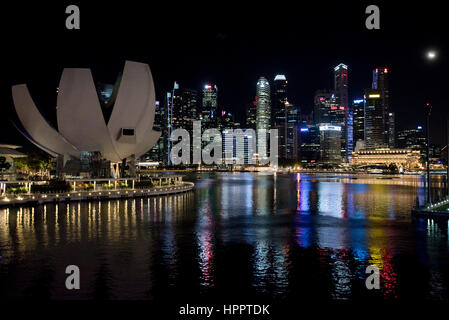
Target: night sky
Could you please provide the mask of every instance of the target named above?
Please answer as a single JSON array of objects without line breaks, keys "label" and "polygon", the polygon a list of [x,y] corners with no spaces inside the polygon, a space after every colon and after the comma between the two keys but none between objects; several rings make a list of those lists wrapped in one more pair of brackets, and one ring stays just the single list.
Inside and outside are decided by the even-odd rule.
[{"label": "night sky", "polygon": [[[207,82],[217,84],[219,91],[219,107],[234,112],[239,119],[243,120],[245,108],[254,97],[258,77],[265,76],[272,84],[275,74],[285,74],[289,82],[289,100],[308,114],[311,110],[316,89],[333,89],[333,67],[342,62],[349,66],[349,94],[351,99],[363,97],[363,89],[370,87],[373,68],[387,66],[391,71],[391,108],[396,114],[396,124],[398,129],[424,125],[424,103],[429,100],[433,104],[432,127],[432,142],[445,143],[445,124],[448,113],[448,49],[449,37],[444,6],[429,1],[414,5],[410,2],[401,3],[395,7],[379,2],[359,2],[337,1],[304,5],[304,1],[289,2],[277,1],[268,2],[214,1],[189,3],[165,2],[135,2],[95,1],[96,4],[64,1],[58,4],[17,3],[3,11],[1,22],[3,60],[1,92],[1,143],[14,143],[30,146],[10,124],[16,117],[12,104],[10,85],[26,82],[37,105],[50,122],[55,122],[56,90],[63,67],[91,67],[95,82],[114,83],[126,59],[149,63],[153,74],[158,100],[162,100],[165,92],[171,88],[175,79],[182,86],[200,90]],[[81,30],[67,30],[65,26],[65,6],[78,3],[81,13]],[[371,3],[380,6],[381,30],[367,30],[365,26],[365,7]],[[431,48],[438,50],[438,60],[431,62],[425,59],[425,51]]]}]

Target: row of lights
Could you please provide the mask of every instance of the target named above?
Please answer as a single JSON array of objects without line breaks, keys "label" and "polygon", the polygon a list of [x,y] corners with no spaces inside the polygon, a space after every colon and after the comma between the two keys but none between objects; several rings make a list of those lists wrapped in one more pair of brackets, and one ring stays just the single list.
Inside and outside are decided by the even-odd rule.
[{"label": "row of lights", "polygon": [[[173,187],[168,190],[177,190],[182,189],[182,187]],[[12,200],[7,197],[6,197],[1,200],[3,201],[9,202]],[[18,200],[23,200],[24,198],[20,196],[19,196],[15,199]],[[162,188],[157,189],[156,187],[155,191],[163,191],[163,188]],[[49,196],[45,195],[40,196],[43,198],[47,198]],[[101,195],[103,193],[99,192],[98,191],[97,195]],[[56,194],[55,197],[58,198],[59,198],[59,194]],[[149,189],[146,190],[148,193],[152,191]],[[89,192],[88,195],[91,196],[92,194],[93,193]],[[119,195],[122,193],[118,192],[117,191],[117,195]],[[78,193],[78,196],[81,196],[81,193]],[[70,197],[70,194],[67,194],[67,197]],[[32,196],[32,199],[35,199],[35,196]],[[141,193],[145,192],[143,191],[145,190],[141,190]],[[124,193],[128,194],[128,190]],[[133,193],[136,193],[136,190],[134,190]],[[108,192],[109,196],[111,193],[112,192]]]}]

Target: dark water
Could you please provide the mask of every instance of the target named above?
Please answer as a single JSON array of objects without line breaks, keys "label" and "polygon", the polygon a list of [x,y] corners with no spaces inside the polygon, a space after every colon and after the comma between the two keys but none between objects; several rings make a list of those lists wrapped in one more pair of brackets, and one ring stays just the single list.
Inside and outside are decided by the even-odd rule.
[{"label": "dark water", "polygon": [[[418,200],[423,201],[424,193],[421,176],[407,176],[379,180],[376,176],[296,175],[280,175],[211,173],[192,176],[196,183],[195,192],[167,197],[104,202],[76,203],[26,208],[0,209],[0,298],[82,299],[150,299],[154,301],[217,301],[221,299],[234,299],[239,302],[257,299],[288,301],[298,299],[353,300],[376,299],[416,299],[449,300],[449,255],[448,222],[410,218],[410,210]],[[65,290],[66,265],[78,265],[81,271],[81,289],[76,291]],[[381,290],[367,290],[365,286],[365,268],[372,264],[378,265],[381,275]]]}]

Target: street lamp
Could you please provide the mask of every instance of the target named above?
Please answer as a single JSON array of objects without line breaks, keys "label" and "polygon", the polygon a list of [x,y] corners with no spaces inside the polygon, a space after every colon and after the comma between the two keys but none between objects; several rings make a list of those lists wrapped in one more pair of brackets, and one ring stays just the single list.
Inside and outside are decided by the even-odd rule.
[{"label": "street lamp", "polygon": [[428,101],[426,104],[426,122],[427,120],[426,127],[426,159],[427,179],[427,202],[431,204],[430,185],[430,154],[429,150],[430,136],[430,116],[432,107],[430,103]]},{"label": "street lamp", "polygon": [[[449,198],[449,116],[447,119],[447,142],[446,140],[447,146],[446,144],[447,152],[447,170],[446,181],[447,195]],[[438,59],[438,51],[434,50],[435,49],[430,49],[426,51],[425,55],[427,60],[431,62]]]}]

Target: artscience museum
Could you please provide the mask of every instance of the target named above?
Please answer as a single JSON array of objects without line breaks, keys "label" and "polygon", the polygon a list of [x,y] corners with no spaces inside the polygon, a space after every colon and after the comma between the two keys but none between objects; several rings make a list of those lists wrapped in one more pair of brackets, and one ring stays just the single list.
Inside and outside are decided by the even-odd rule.
[{"label": "artscience museum", "polygon": [[57,129],[51,126],[38,110],[25,83],[12,86],[12,95],[14,104],[20,123],[16,126],[26,138],[39,148],[58,159],[62,170],[68,169],[70,162],[79,162],[86,154],[95,156],[102,161],[109,163],[112,172],[115,177],[119,176],[119,163],[125,164],[127,160],[132,162],[152,148],[158,140],[161,133],[152,129],[155,115],[155,91],[151,71],[147,64],[126,60],[122,76],[115,87],[110,103],[112,110],[106,120],[104,108],[102,107],[90,68],[65,68],[60,79],[56,109]]}]

